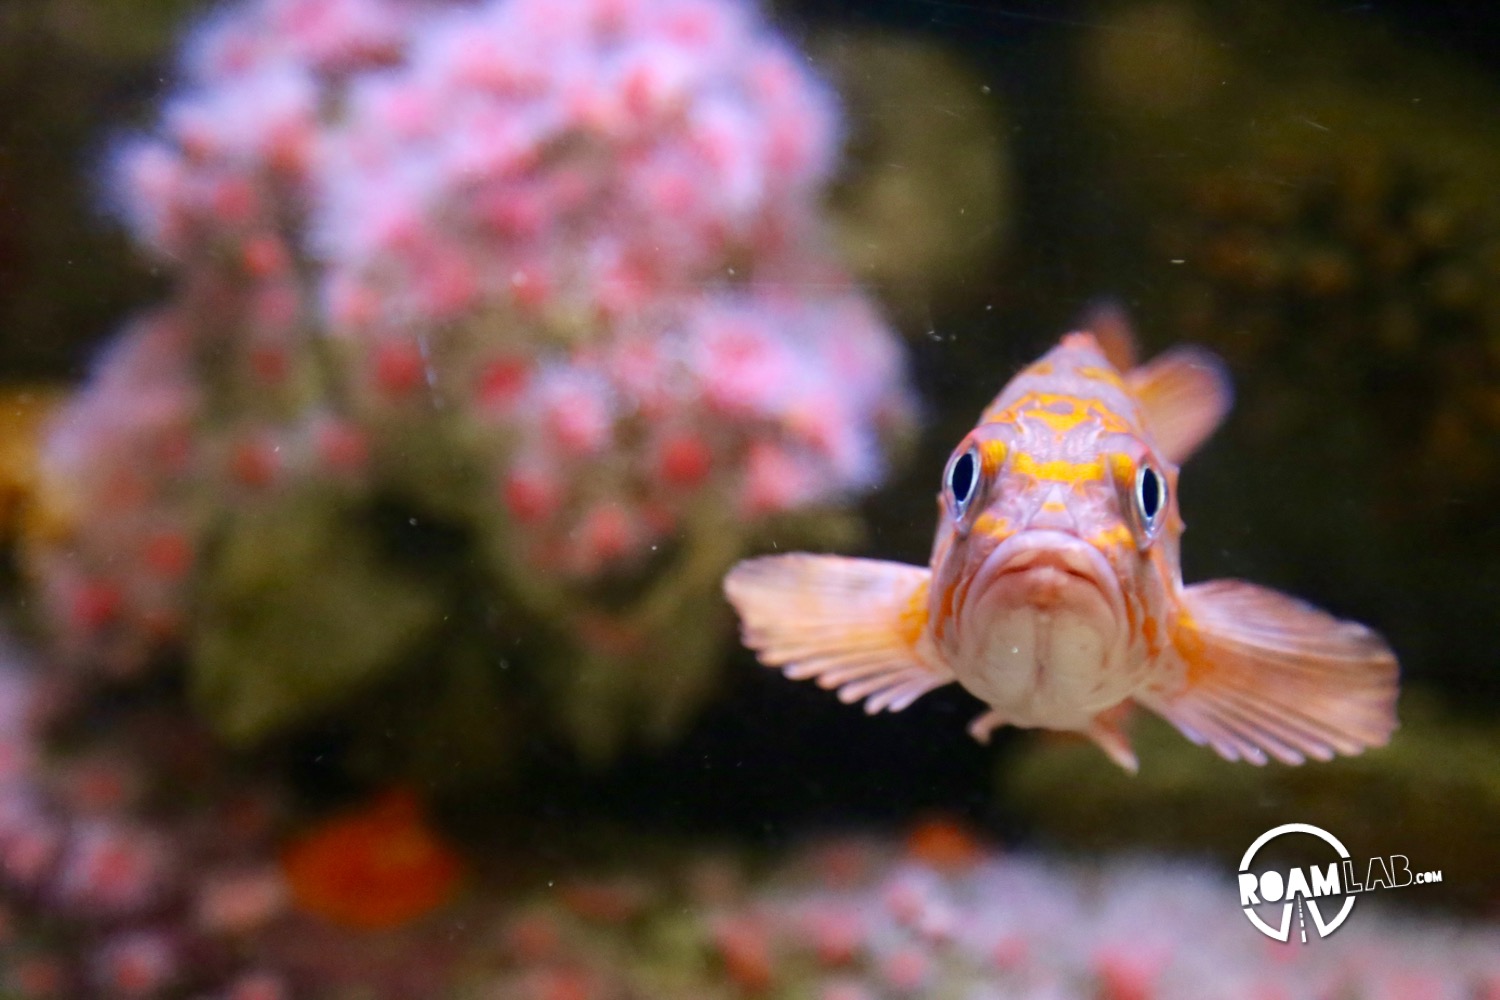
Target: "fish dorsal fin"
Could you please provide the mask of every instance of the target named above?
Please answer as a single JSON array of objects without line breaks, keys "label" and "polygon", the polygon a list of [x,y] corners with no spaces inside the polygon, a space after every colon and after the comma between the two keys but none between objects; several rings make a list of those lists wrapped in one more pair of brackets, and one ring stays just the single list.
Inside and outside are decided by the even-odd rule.
[{"label": "fish dorsal fin", "polygon": [[1232,404],[1232,387],[1223,362],[1214,354],[1201,348],[1186,346],[1170,350],[1126,374],[1126,384],[1143,410],[1146,424],[1158,449],[1171,463],[1180,464],[1219,426]]},{"label": "fish dorsal fin", "polygon": [[1120,373],[1126,373],[1136,365],[1138,354],[1136,341],[1127,311],[1119,304],[1109,299],[1092,304],[1085,313],[1081,328],[1093,334],[1107,361]]},{"label": "fish dorsal fin", "polygon": [[923,694],[955,679],[948,669],[920,652],[927,618],[926,600],[931,574],[927,568],[886,561],[798,553],[747,560],[736,565],[724,580],[725,595],[741,617],[743,640],[765,665],[777,668],[794,680],[813,679],[822,687],[837,690],[845,704],[864,700],[867,713],[902,710]]},{"label": "fish dorsal fin", "polygon": [[1268,756],[1293,765],[1308,757],[1325,760],[1385,744],[1396,726],[1397,660],[1379,635],[1361,624],[1343,620],[1277,591],[1234,580],[1219,580],[1187,587],[1182,594],[1183,612],[1173,644],[1185,663],[1185,679],[1178,690],[1149,692],[1137,699],[1170,721],[1194,742],[1211,745],[1224,758],[1264,764]]}]

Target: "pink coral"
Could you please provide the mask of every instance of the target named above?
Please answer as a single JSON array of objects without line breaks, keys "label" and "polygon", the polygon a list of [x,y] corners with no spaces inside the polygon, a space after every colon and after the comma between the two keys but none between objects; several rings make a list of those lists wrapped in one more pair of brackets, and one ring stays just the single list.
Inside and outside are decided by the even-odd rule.
[{"label": "pink coral", "polygon": [[171,862],[166,844],[153,832],[124,825],[116,820],[89,820],[77,824],[61,857],[52,890],[59,904],[70,910],[99,917],[138,913],[159,901],[167,890]]},{"label": "pink coral", "polygon": [[[511,942],[524,925],[535,944],[505,948],[501,972],[476,972],[463,986],[497,995],[524,995],[513,984],[557,981],[586,969],[594,982],[589,996],[703,997],[725,994],[853,1000],[932,996],[1183,1000],[1216,997],[1304,1000],[1334,996],[1354,998],[1483,996],[1495,973],[1496,930],[1492,923],[1459,924],[1433,915],[1393,912],[1372,899],[1337,935],[1305,945],[1268,943],[1237,911],[1222,872],[1151,859],[1064,862],[975,844],[961,870],[902,851],[898,842],[825,843],[764,869],[762,858],[742,862],[735,894],[684,906],[678,894],[697,878],[691,865],[669,865],[657,875],[656,903],[623,925],[594,922],[558,902],[555,886],[538,887],[523,920],[505,923]],[[828,880],[829,859],[861,856],[857,869]],[[946,914],[946,932],[934,936],[927,925],[934,914]],[[712,862],[722,878],[724,859]]]},{"label": "pink coral", "polygon": [[[174,769],[183,744],[182,731],[194,728],[183,713],[79,700],[84,687],[48,691],[49,679],[0,637],[0,726],[25,749],[0,779],[0,898],[0,990],[23,997],[102,996],[128,998],[182,995],[184,985],[210,986],[239,972],[232,947],[287,913],[284,893],[255,856],[267,854],[273,818],[266,818],[248,835],[234,827],[229,808],[203,815],[203,800],[233,803],[247,795],[243,773],[229,780],[218,765],[185,781]],[[169,804],[149,802],[148,786],[174,774]]]},{"label": "pink coral", "polygon": [[102,992],[109,996],[124,998],[140,998],[160,996],[172,985],[179,971],[180,961],[173,944],[164,933],[153,931],[133,931],[109,941],[101,949],[95,960],[94,978]]},{"label": "pink coral", "polygon": [[[622,628],[661,638],[690,620],[637,623],[629,610],[587,608],[583,587],[653,567],[668,592],[643,589],[642,607],[682,606],[696,628],[702,596],[769,517],[840,502],[880,480],[885,450],[912,419],[898,343],[831,253],[819,207],[840,138],[832,96],[750,9],[730,0],[500,0],[471,4],[381,0],[251,0],[211,18],[184,50],[185,86],[167,102],[158,128],[119,150],[116,201],[139,242],[176,271],[172,303],[128,330],[58,426],[44,475],[66,524],[32,559],[69,650],[127,670],[195,627],[196,595],[218,577],[208,537],[234,511],[264,509],[310,493],[352,504],[395,496],[418,516],[460,523],[492,565],[500,592],[566,632],[607,612]],[[675,649],[684,677],[704,670]],[[664,566],[654,552],[688,553]]]}]

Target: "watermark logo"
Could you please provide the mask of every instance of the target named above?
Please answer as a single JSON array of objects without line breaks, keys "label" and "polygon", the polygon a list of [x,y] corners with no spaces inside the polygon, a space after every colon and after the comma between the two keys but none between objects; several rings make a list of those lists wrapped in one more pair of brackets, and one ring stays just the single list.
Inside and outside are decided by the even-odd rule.
[{"label": "watermark logo", "polygon": [[[1339,839],[1319,827],[1303,823],[1289,823],[1269,830],[1256,839],[1242,857],[1238,877],[1240,904],[1251,923],[1266,936],[1283,943],[1291,939],[1294,912],[1301,943],[1307,943],[1308,914],[1317,938],[1327,937],[1348,919],[1358,895],[1376,890],[1442,882],[1442,871],[1413,872],[1406,855],[1376,856],[1359,865]],[[1324,842],[1334,857],[1328,861],[1281,871],[1255,869],[1255,856],[1271,841],[1294,834],[1308,834]],[[1264,919],[1262,909],[1280,903],[1279,920],[1273,924]]]}]

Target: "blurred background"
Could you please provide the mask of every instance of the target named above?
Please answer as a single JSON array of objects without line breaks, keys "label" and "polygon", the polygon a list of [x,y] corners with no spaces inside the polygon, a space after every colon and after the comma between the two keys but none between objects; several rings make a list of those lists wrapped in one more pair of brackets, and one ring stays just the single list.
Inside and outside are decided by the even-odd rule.
[{"label": "blurred background", "polygon": [[[0,542],[4,547],[5,672],[0,680],[0,996],[303,997],[1498,997],[1500,518],[1500,118],[1500,13],[1457,3],[1226,3],[1202,0],[1043,3],[438,0],[0,0]],[[1379,628],[1402,660],[1401,727],[1389,748],[1301,769],[1231,765],[1142,718],[1138,777],[1073,739],[1007,730],[983,748],[964,733],[980,703],[952,688],[875,719],[757,665],[736,641],[718,581],[739,557],[803,547],[925,563],[942,463],[1002,384],[1101,299],[1127,308],[1147,355],[1187,340],[1221,353],[1236,379],[1236,410],[1182,476],[1184,578],[1244,577]],[[1233,867],[1261,831],[1293,820],[1325,826],[1360,856],[1403,854],[1446,879],[1362,905],[1329,941],[1271,948],[1234,909]]]}]

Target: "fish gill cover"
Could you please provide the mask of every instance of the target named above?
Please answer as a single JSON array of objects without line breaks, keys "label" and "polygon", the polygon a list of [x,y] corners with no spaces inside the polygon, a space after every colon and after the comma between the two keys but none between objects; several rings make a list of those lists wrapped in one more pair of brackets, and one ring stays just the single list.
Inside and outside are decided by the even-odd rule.
[{"label": "fish gill cover", "polygon": [[174,276],[168,301],[127,325],[53,429],[42,467],[46,511],[27,558],[63,654],[116,675],[135,676],[163,649],[185,647],[191,693],[222,734],[249,741],[346,704],[358,692],[424,662],[422,730],[504,731],[504,703],[532,696],[584,753],[604,754],[626,737],[665,733],[703,697],[720,644],[719,576],[771,524],[818,534],[843,523],[828,511],[882,477],[884,450],[909,430],[913,414],[899,343],[832,253],[818,205],[840,145],[834,98],[748,6],[718,0],[444,3],[389,0],[263,0],[224,8],[190,36],[158,124],[116,149],[110,195],[141,247]]}]

